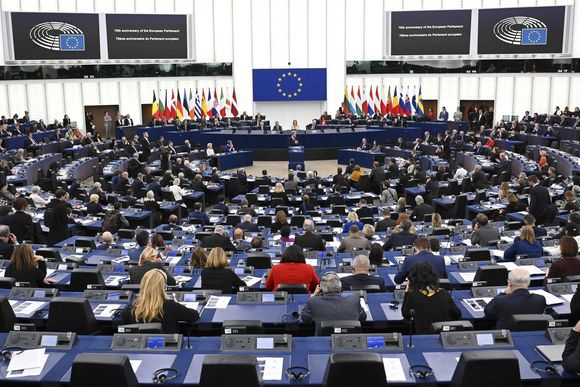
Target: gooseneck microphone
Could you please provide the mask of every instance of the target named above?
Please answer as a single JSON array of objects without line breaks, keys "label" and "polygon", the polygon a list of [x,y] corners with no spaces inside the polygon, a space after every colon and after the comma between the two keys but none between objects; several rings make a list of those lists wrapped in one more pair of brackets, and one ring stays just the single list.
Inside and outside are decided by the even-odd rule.
[{"label": "gooseneck microphone", "polygon": [[410,309],[409,311],[410,319],[409,339],[409,342],[407,346],[409,348],[414,348],[413,339],[413,328],[414,322],[415,310],[414,309]]}]

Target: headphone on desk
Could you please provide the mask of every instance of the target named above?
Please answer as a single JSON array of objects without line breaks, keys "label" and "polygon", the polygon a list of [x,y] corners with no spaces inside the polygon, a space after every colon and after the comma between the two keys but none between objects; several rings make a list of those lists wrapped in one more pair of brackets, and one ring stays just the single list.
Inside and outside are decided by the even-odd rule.
[{"label": "headphone on desk", "polygon": [[12,347],[5,347],[0,349],[0,358],[2,358],[2,360],[11,360],[12,357],[14,353],[21,353],[25,350],[21,347],[14,346]]},{"label": "headphone on desk", "polygon": [[549,361],[545,360],[535,360],[537,361],[533,361],[530,363],[530,367],[535,373],[540,374],[544,373],[547,375],[555,375],[558,373],[555,364]]},{"label": "headphone on desk", "polygon": [[286,369],[285,373],[289,380],[292,381],[301,381],[310,375],[310,371],[308,368],[300,366],[293,366],[295,367],[290,367]]},{"label": "headphone on desk", "polygon": [[411,365],[409,368],[409,374],[413,376],[416,379],[425,379],[435,374],[432,368],[426,365]]},{"label": "headphone on desk", "polygon": [[295,312],[287,313],[283,313],[280,317],[280,322],[283,323],[289,322],[288,319],[288,317],[291,317],[292,319],[290,322],[295,322],[299,320],[300,319],[300,315],[298,312],[294,311]]},{"label": "headphone on desk", "polygon": [[168,381],[175,379],[179,376],[179,370],[175,368],[162,368],[157,370],[156,370],[153,375],[152,380],[154,384],[162,384]]}]

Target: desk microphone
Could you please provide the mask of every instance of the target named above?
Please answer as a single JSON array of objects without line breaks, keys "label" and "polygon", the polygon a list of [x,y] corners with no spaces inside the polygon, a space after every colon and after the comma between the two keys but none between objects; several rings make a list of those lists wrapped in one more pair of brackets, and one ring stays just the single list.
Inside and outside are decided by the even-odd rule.
[{"label": "desk microphone", "polygon": [[415,310],[414,309],[410,309],[409,312],[410,318],[410,322],[409,337],[410,335],[409,344],[406,346],[409,348],[414,348],[413,341],[412,342],[413,336],[413,328],[414,322]]},{"label": "desk microphone", "polygon": [[191,333],[195,325],[194,321],[193,323],[192,321],[191,324],[188,330],[187,335],[187,342],[186,349],[192,349],[192,346],[190,341]]}]

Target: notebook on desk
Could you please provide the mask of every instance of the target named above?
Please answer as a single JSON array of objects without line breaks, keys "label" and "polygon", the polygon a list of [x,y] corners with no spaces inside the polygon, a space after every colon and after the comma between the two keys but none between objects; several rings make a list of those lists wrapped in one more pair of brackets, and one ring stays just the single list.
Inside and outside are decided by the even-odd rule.
[{"label": "notebook on desk", "polygon": [[536,348],[539,353],[545,358],[551,362],[562,362],[562,355],[565,345],[566,344],[559,344],[557,345],[538,345]]}]

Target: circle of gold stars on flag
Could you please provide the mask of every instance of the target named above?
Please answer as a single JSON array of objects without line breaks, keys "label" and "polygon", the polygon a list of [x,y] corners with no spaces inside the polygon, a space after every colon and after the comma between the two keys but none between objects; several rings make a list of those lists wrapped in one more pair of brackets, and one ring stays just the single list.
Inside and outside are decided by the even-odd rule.
[{"label": "circle of gold stars on flag", "polygon": [[283,73],[278,77],[276,86],[279,94],[290,99],[297,97],[301,93],[303,85],[301,77],[298,76],[298,74],[290,71]]}]

